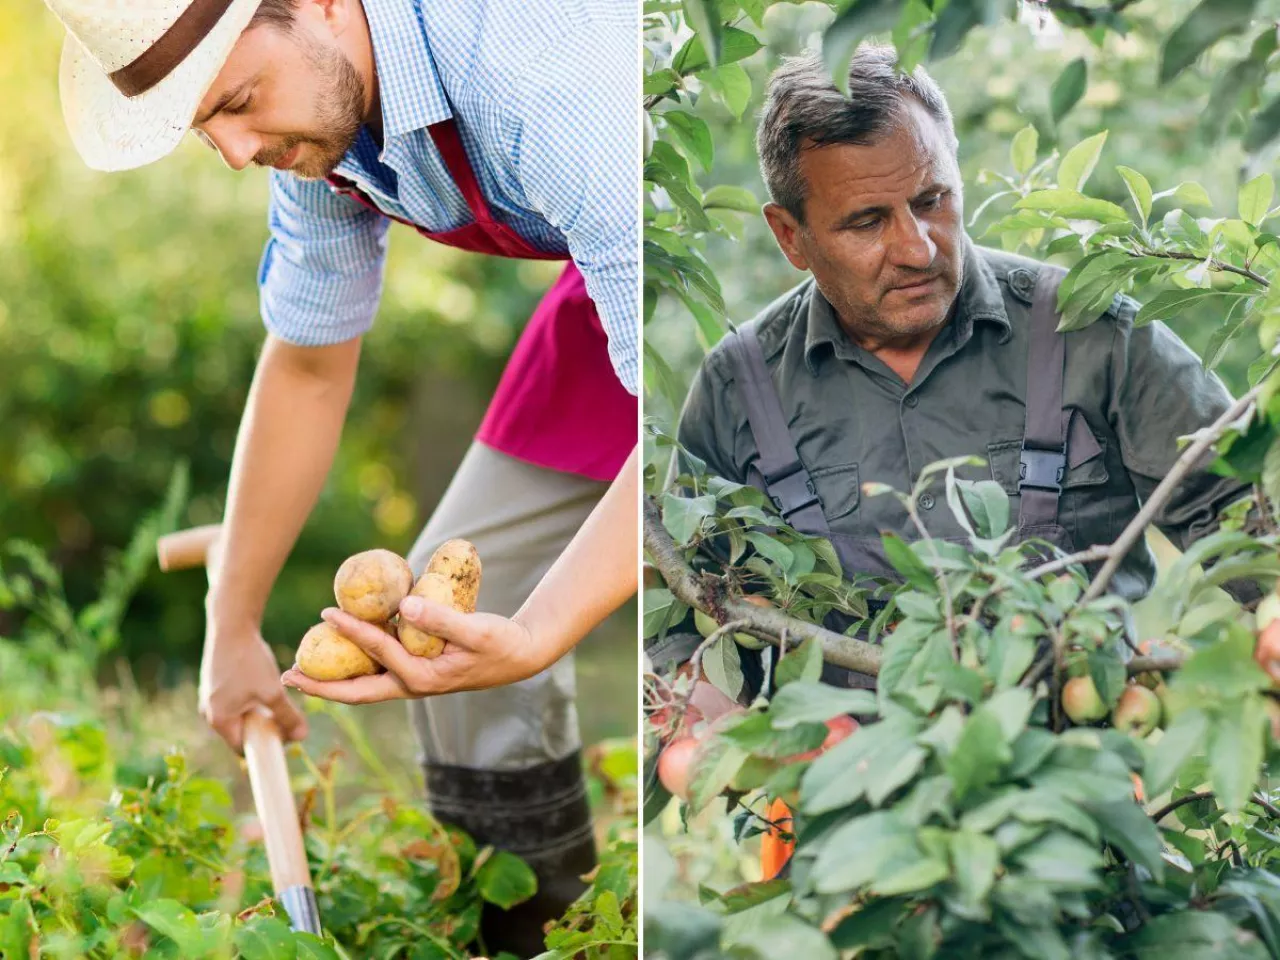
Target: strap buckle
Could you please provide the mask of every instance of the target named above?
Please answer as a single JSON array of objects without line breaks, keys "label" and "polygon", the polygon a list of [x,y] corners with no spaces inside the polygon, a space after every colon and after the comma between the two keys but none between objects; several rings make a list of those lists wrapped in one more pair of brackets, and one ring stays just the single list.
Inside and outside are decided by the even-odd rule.
[{"label": "strap buckle", "polygon": [[820,502],[814,485],[807,471],[798,459],[794,459],[771,474],[763,474],[766,486],[766,492],[784,519],[789,519],[795,513]]},{"label": "strap buckle", "polygon": [[1040,450],[1024,446],[1020,454],[1020,473],[1019,490],[1026,488],[1048,490],[1060,495],[1062,489],[1061,484],[1065,474],[1067,458],[1064,450]]}]

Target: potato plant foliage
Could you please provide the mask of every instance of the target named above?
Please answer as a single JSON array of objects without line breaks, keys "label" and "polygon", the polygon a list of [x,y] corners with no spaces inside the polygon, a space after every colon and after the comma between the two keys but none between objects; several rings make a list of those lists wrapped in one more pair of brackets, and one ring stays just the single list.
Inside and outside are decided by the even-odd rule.
[{"label": "potato plant foliage", "polygon": [[[844,579],[830,545],[787,528],[760,491],[708,475],[695,456],[669,486],[659,473],[678,445],[662,423],[649,422],[646,556],[661,575],[644,593],[645,633],[652,640],[688,633],[692,607],[726,628],[697,645],[701,675],[746,707],[701,728],[685,815],[723,810],[738,841],[762,832],[771,800],[787,802],[795,853],[782,875],[724,890],[701,887],[698,905],[656,895],[646,898],[646,947],[660,957],[1145,958],[1280,956],[1280,879],[1272,865],[1280,845],[1280,757],[1268,718],[1278,709],[1271,681],[1254,661],[1256,592],[1273,591],[1279,571],[1276,504],[1280,502],[1280,294],[1272,289],[1280,260],[1273,178],[1265,172],[1244,178],[1231,209],[1214,211],[1205,188],[1194,182],[1157,183],[1106,153],[1107,131],[1042,153],[1036,126],[1011,139],[1008,169],[981,175],[994,189],[971,218],[991,225],[975,239],[1070,266],[1060,297],[1064,331],[1095,323],[1118,294],[1140,300],[1140,325],[1210,305],[1217,320],[1205,364],[1256,338],[1246,389],[1228,416],[1183,444],[1182,470],[1202,461],[1251,485],[1253,493],[1225,515],[1220,528],[1164,567],[1133,636],[1134,606],[1106,592],[1114,561],[1139,543],[1150,518],[1139,517],[1116,543],[1073,558],[1012,541],[1009,499],[967,459],[930,465],[909,492],[867,484],[864,496],[896,496],[917,521],[919,540],[883,537],[896,580]],[[713,234],[741,235],[742,224],[723,210],[756,211],[736,187],[699,186],[692,170],[713,174],[713,138],[688,108],[708,94],[745,117],[754,91],[736,87],[734,66],[762,48],[764,3],[648,3],[648,107],[654,134],[648,162],[646,244],[661,251],[646,268],[648,312],[664,296],[684,305],[699,343],[709,348],[728,328],[705,243]],[[1258,91],[1275,48],[1275,25],[1255,18],[1254,4],[1205,1],[1171,29],[1154,70],[1171,79],[1230,33],[1256,37],[1229,90],[1212,87],[1208,103],[1252,151],[1273,140],[1278,117]],[[837,76],[858,38],[889,32],[905,65],[955,52],[967,32],[1014,9],[1001,3],[856,2],[839,4],[823,46]],[[1130,664],[1142,639],[1144,666],[1160,671],[1161,730],[1129,737],[1110,722],[1073,725],[1063,711],[1061,689],[1072,678],[1089,677],[1109,712],[1139,671]],[[659,742],[689,709],[690,682],[659,661],[647,679],[646,820],[671,802],[653,773]],[[1051,3],[1033,11],[1094,35],[1123,29],[1129,3]],[[823,664],[866,652],[876,644],[876,690],[849,690],[821,683]],[[967,545],[932,539],[912,505],[926,489],[945,501],[970,536]],[[1052,86],[1052,121],[1064,116],[1084,90],[1083,60]],[[794,759],[824,742],[824,720],[854,714],[863,726],[814,760]],[[662,362],[646,365],[647,389],[679,409],[679,380]],[[793,619],[786,633],[734,603],[745,594],[762,595]],[[1125,196],[1090,194],[1090,176],[1103,162],[1116,168]],[[645,865],[670,880],[677,868],[661,842]]]},{"label": "potato plant foliage", "polygon": [[[0,641],[0,671],[6,687],[0,702],[0,956],[6,960],[147,957],[306,960],[310,958],[466,958],[484,952],[476,936],[483,903],[511,907],[536,892],[536,878],[520,858],[485,847],[428,815],[421,797],[394,797],[360,779],[360,790],[339,789],[339,754],[313,758],[303,749],[293,751],[294,773],[302,772],[305,839],[325,936],[291,932],[283,910],[273,900],[262,841],[244,834],[245,799],[233,805],[232,784],[197,770],[182,752],[165,746],[156,707],[130,687],[100,688],[96,682],[106,654],[113,646],[131,592],[151,565],[156,531],[170,526],[185,495],[180,475],[160,516],[148,522],[107,573],[100,600],[76,612],[66,601],[59,572],[36,547],[16,542],[0,552],[0,606],[20,615],[20,634]],[[584,949],[614,960],[636,956],[636,844],[624,818],[614,829],[590,888],[562,919],[549,927],[544,960],[562,960]],[[593,748],[592,790],[619,809],[634,809],[635,758],[631,742],[619,741]],[[376,759],[376,750],[348,723],[355,754]]]}]

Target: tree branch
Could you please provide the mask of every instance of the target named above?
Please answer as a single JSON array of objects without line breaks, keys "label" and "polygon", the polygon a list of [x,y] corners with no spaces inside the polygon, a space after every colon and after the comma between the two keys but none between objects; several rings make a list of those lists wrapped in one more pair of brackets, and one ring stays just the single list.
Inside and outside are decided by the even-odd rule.
[{"label": "tree branch", "polygon": [[[1269,288],[1269,281],[1265,277],[1246,267],[1239,267],[1229,263],[1212,258],[1208,260],[1210,268],[1223,272],[1230,272],[1247,278],[1260,285],[1264,290]],[[1178,260],[1185,260],[1202,262],[1206,259],[1190,253],[1174,251],[1162,251],[1144,250],[1144,256],[1150,256]]]},{"label": "tree branch", "polygon": [[1201,456],[1217,442],[1230,426],[1252,406],[1267,380],[1264,376],[1259,383],[1238,400],[1185,449],[1168,473],[1110,548],[1110,555],[1081,598],[1080,605],[1088,603],[1102,594],[1122,561],[1168,501],[1184,477],[1195,468]]},{"label": "tree branch", "polygon": [[1026,576],[1030,579],[1036,579],[1047,574],[1056,573],[1076,564],[1082,564],[1105,559],[1109,557],[1113,548],[1109,545],[1095,545],[1085,550],[1057,559],[1042,564],[1027,571]]},{"label": "tree branch", "polygon": [[878,675],[883,653],[878,646],[827,629],[791,616],[780,610],[756,606],[730,595],[719,578],[697,574],[689,565],[662,523],[659,509],[651,497],[646,496],[644,502],[644,547],[674,596],[683,602],[711,616],[719,623],[741,621],[747,625],[745,631],[778,645],[785,629],[792,643],[813,639],[820,643],[825,661],[836,666],[871,675]]},{"label": "tree branch", "polygon": [[1150,815],[1153,822],[1158,824],[1163,818],[1181,807],[1201,800],[1213,798],[1213,791],[1202,791],[1195,793],[1189,794],[1172,801]]}]

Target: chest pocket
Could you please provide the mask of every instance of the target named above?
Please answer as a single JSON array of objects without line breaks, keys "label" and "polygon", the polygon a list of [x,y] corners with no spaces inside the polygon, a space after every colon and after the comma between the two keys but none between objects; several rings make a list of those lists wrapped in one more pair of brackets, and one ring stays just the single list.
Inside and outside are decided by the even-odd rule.
[{"label": "chest pocket", "polygon": [[[1067,468],[1062,484],[1064,490],[1104,485],[1109,479],[1106,459],[1107,439],[1094,434],[1083,414],[1076,408],[1063,413],[1070,420],[1064,431],[1067,438]],[[1022,437],[988,444],[987,455],[992,477],[1010,497],[1019,493],[1020,468],[1020,455],[1023,443]]]},{"label": "chest pocket", "polygon": [[824,514],[829,522],[834,522],[854,512],[859,505],[861,492],[858,463],[820,467],[809,472]]}]

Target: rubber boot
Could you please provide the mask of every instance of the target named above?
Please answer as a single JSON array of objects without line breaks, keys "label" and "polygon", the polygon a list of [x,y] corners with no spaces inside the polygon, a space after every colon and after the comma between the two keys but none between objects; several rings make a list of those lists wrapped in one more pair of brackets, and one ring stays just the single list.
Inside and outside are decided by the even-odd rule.
[{"label": "rubber boot", "polygon": [[426,764],[425,774],[429,805],[439,821],[466,830],[480,847],[487,845],[516,854],[528,863],[537,876],[538,890],[532,899],[507,910],[485,903],[481,923],[482,942],[491,957],[504,950],[526,959],[544,952],[544,924],[559,917],[587,887],[581,877],[596,866],[596,851],[580,751],[576,751],[562,759],[519,770],[492,771],[455,766]]}]

